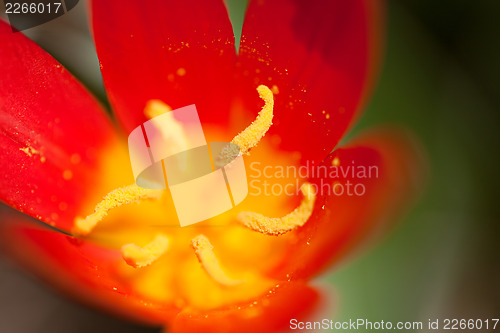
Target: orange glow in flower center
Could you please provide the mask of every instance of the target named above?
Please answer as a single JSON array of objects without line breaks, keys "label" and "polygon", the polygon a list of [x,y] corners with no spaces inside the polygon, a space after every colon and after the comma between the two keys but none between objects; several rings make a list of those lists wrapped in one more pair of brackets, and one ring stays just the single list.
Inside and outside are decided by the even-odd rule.
[{"label": "orange glow in flower center", "polygon": [[[182,228],[178,226],[174,207],[167,191],[146,190],[134,185],[125,186],[119,185],[126,177],[113,168],[119,163],[123,166],[128,165],[128,158],[122,146],[114,150],[105,172],[107,192],[103,199],[97,200],[82,207],[83,217],[76,217],[74,231],[106,246],[119,249],[124,260],[117,262],[115,268],[117,277],[129,283],[133,291],[146,299],[172,303],[179,307],[188,305],[194,309],[207,309],[243,301],[258,296],[280,283],[266,276],[266,272],[276,265],[285,254],[287,246],[296,242],[296,235],[288,232],[306,223],[314,208],[315,196],[307,182],[301,187],[303,198],[293,198],[282,196],[249,196],[237,208],[204,222]],[[258,86],[258,91],[265,104],[256,119],[231,141],[241,147],[241,153],[247,153],[259,143],[259,148],[244,162],[248,165],[254,159],[278,165],[296,165],[298,161],[292,154],[277,151],[267,139],[260,142],[272,124],[274,103],[272,91],[265,86]],[[145,113],[149,118],[172,110],[169,106],[158,100],[152,100],[147,105]],[[256,209],[272,216],[285,216],[272,218],[253,212]],[[207,132],[216,133],[221,130],[208,128]],[[268,235],[283,235],[277,238]],[[94,213],[85,216],[93,209]]]}]

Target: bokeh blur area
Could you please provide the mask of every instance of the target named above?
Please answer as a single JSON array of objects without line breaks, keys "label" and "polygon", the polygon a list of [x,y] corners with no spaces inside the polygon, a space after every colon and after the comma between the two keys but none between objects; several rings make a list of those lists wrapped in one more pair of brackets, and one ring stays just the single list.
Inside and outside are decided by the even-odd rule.
[{"label": "bokeh blur area", "polygon": [[[333,290],[330,301],[333,306],[321,317],[339,320],[362,318],[374,321],[424,321],[439,318],[498,318],[500,314],[499,176],[498,171],[500,112],[500,2],[492,0],[388,0],[387,5],[387,33],[385,57],[378,84],[363,116],[348,136],[347,140],[363,129],[382,124],[394,124],[408,128],[419,137],[428,155],[430,175],[424,191],[413,208],[390,234],[368,251],[323,275],[319,281]],[[65,298],[19,268],[5,256],[0,256],[0,332],[156,332],[161,330],[132,324],[85,307]],[[106,103],[97,60],[87,23],[85,0],[79,2],[78,6],[60,18],[25,32],[70,70],[99,98]],[[228,4],[235,33],[240,34],[246,1],[230,0]]]}]

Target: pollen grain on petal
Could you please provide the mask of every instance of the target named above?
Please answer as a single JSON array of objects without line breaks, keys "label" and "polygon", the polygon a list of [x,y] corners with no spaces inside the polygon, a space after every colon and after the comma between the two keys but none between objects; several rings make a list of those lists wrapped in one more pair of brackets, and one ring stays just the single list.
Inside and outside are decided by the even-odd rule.
[{"label": "pollen grain on petal", "polygon": [[158,234],[150,243],[143,247],[138,246],[134,244],[127,244],[122,246],[121,251],[122,256],[126,263],[131,266],[137,268],[144,267],[150,265],[155,261],[162,255],[167,251],[169,245],[169,241],[168,237],[162,234]]},{"label": "pollen grain on petal", "polygon": [[125,187],[116,189],[108,193],[103,199],[103,200],[96,205],[94,213],[84,218],[80,217],[75,218],[75,223],[72,231],[74,234],[83,236],[89,234],[97,224],[99,222],[107,215],[109,210],[128,204],[142,202],[140,201],[151,199],[151,200],[158,199],[162,196],[163,190],[157,190],[145,189],[134,184]]},{"label": "pollen grain on petal", "polygon": [[148,101],[144,110],[144,112],[145,116],[149,119],[151,119],[168,112],[172,111],[171,107],[160,100],[156,99],[153,99]]},{"label": "pollen grain on petal", "polygon": [[40,153],[35,149],[33,147],[27,146],[28,147],[20,148],[18,149],[23,152],[30,157],[32,157],[32,156]]},{"label": "pollen grain on petal", "polygon": [[309,183],[304,183],[301,188],[301,191],[304,196],[300,205],[293,211],[287,215],[281,218],[271,218],[255,212],[241,212],[237,217],[238,222],[250,229],[265,234],[278,236],[286,233],[304,225],[308,220],[312,214],[316,197],[314,186]]},{"label": "pollen grain on petal", "polygon": [[46,161],[46,157],[37,150],[34,148],[30,146],[26,146],[28,147],[20,148],[18,149],[23,152],[28,156],[30,157],[34,157],[38,155],[41,162],[43,163]]},{"label": "pollen grain on petal", "polygon": [[226,274],[222,269],[218,260],[213,252],[213,247],[207,237],[201,234],[192,239],[192,246],[199,261],[204,269],[208,274],[212,278],[217,282],[225,286],[234,286],[240,284],[245,281],[240,280],[236,280],[229,277]]},{"label": "pollen grain on petal", "polygon": [[257,145],[267,132],[272,125],[274,102],[273,92],[265,85],[260,85],[257,89],[260,97],[265,103],[262,109],[259,113],[257,117],[248,127],[233,138],[232,142],[240,147],[241,154],[248,154],[251,148]]}]

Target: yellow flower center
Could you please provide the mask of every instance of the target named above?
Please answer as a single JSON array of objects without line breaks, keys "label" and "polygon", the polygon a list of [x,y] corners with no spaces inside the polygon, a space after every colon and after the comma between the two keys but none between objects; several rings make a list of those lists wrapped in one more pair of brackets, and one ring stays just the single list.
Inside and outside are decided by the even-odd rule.
[{"label": "yellow flower center", "polygon": [[[135,185],[123,186],[107,192],[104,197],[94,208],[94,212],[86,217],[75,217],[74,234],[87,237],[109,247],[120,248],[124,262],[116,264],[117,277],[128,281],[135,291],[149,299],[173,303],[180,307],[188,304],[195,309],[212,308],[249,299],[265,292],[279,282],[266,276],[266,272],[282,259],[289,244],[295,242],[295,235],[289,232],[305,224],[311,215],[314,207],[315,195],[310,184],[304,183],[301,189],[303,197],[299,206],[290,213],[290,199],[285,197],[250,196],[236,208],[244,208],[249,211],[237,213],[234,209],[202,223],[182,228],[178,226],[172,202],[164,190],[148,190]],[[270,142],[261,141],[272,125],[274,103],[272,90],[262,84],[257,90],[265,104],[256,119],[231,141],[240,148],[240,154],[248,154],[250,150],[259,144],[259,148],[251,157],[269,164],[292,165],[297,163],[296,156],[274,150]],[[115,184],[117,159],[126,157],[122,147],[109,157],[109,171],[104,174],[110,179],[105,184]],[[144,111],[149,118],[171,111],[169,106],[158,100],[150,100]],[[282,218],[271,218],[251,210],[259,210],[265,214],[283,216]],[[209,133],[220,133],[222,129],[207,129]],[[222,157],[231,155],[232,151],[223,151]],[[271,238],[267,235],[282,235],[278,238]],[[90,202],[82,208],[89,209]]]}]

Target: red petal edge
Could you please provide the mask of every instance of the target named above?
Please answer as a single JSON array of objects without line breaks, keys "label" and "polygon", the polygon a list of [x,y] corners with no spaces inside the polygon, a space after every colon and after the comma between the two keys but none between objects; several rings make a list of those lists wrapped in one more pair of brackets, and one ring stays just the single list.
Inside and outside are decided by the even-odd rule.
[{"label": "red petal edge", "polygon": [[27,216],[4,207],[0,212],[0,247],[33,273],[55,286],[64,293],[86,303],[127,319],[155,325],[172,323],[171,332],[191,332],[195,331],[212,332],[274,332],[281,328],[287,327],[292,318],[301,319],[311,314],[318,305],[319,295],[315,289],[306,285],[304,281],[283,282],[261,296],[242,303],[202,312],[194,312],[188,309],[182,310],[170,304],[163,304],[146,299],[134,293],[126,282],[120,280],[114,268],[117,260],[122,260],[119,251],[107,249],[94,245],[89,242],[65,235],[43,227]]},{"label": "red petal edge", "polygon": [[96,177],[96,171],[102,151],[115,139],[114,130],[111,123],[100,105],[78,81],[51,56],[22,34],[13,32],[7,23],[0,21],[0,62],[2,66],[2,78],[0,82],[0,148],[2,176],[0,178],[0,199],[15,208],[47,223],[66,229],[70,228],[80,205],[91,189]]},{"label": "red petal edge", "polygon": [[243,104],[243,108],[251,112],[258,112],[260,103],[255,92],[257,85],[264,84],[275,90],[275,115],[269,135],[278,135],[281,143],[280,149],[301,152],[303,161],[310,160],[321,161],[340,140],[360,110],[372,86],[378,63],[382,31],[381,26],[382,1],[362,0],[301,1],[289,0],[255,0],[250,3],[244,23],[240,49],[238,78],[241,84],[239,93]]},{"label": "red petal edge", "polygon": [[7,211],[5,207],[0,207],[0,215],[2,222],[0,226],[0,247],[13,257],[31,272],[57,288],[63,293],[83,302],[127,319],[147,324],[159,325],[172,320],[179,310],[171,305],[148,301],[139,295],[134,295],[126,281],[121,281],[114,268],[117,261],[123,260],[119,250],[106,249],[86,241],[65,235],[38,224],[27,216],[11,210]]},{"label": "red petal edge", "polygon": [[303,282],[298,281],[281,283],[279,287],[269,293],[255,300],[245,304],[236,304],[224,309],[215,310],[205,313],[196,314],[189,311],[185,311],[180,313],[173,322],[172,326],[167,329],[168,332],[176,333],[199,332],[203,332],[207,333],[211,332],[224,333],[232,332],[236,333],[271,332],[281,332],[290,327],[290,321],[293,319],[302,320],[310,315],[318,304],[319,299],[319,295],[317,291]]},{"label": "red petal edge", "polygon": [[[296,243],[290,247],[285,260],[271,271],[270,275],[276,278],[282,278],[288,275],[293,279],[306,278],[318,273],[344,258],[367,240],[372,240],[385,233],[390,225],[406,210],[419,192],[425,182],[427,168],[423,152],[417,141],[409,134],[400,130],[388,129],[368,132],[346,145],[333,151],[323,162],[322,166],[331,166],[335,158],[339,159],[341,168],[348,173],[337,178],[329,177],[321,182],[317,179],[311,180],[320,187],[320,194],[317,200],[313,214],[308,222],[301,228],[295,231]],[[367,170],[372,166],[371,178],[363,178],[361,173],[353,176],[347,168],[354,165],[358,171],[360,165]],[[336,190],[337,195],[332,192],[333,187],[327,188],[335,181],[339,181],[343,188],[344,194],[338,186]],[[351,195],[347,193],[348,180],[351,184]],[[364,184],[358,187],[358,196],[354,190],[355,184]]]}]

